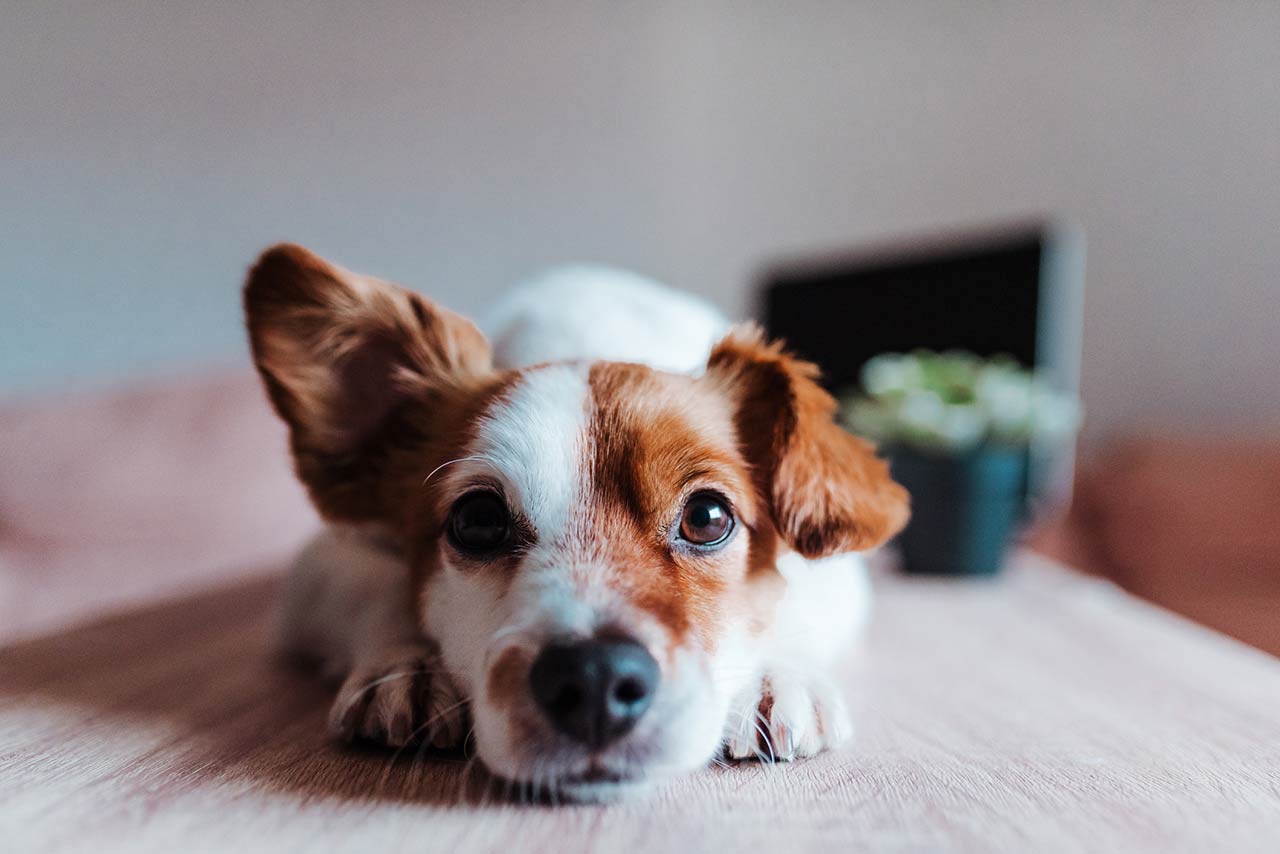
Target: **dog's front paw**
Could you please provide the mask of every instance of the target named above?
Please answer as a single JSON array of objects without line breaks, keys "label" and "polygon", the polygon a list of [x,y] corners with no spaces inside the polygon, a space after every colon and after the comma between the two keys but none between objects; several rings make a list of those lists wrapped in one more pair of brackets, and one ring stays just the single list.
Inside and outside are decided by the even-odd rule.
[{"label": "dog's front paw", "polygon": [[461,747],[466,734],[466,713],[465,702],[444,669],[437,650],[426,643],[389,648],[356,664],[341,686],[329,713],[330,732],[344,740],[360,738],[398,747],[417,741],[446,749]]},{"label": "dog's front paw", "polygon": [[767,674],[753,691],[744,692],[732,706],[727,723],[725,752],[730,759],[790,760],[811,756],[849,740],[852,735],[852,724],[840,690],[820,679],[805,679]]}]

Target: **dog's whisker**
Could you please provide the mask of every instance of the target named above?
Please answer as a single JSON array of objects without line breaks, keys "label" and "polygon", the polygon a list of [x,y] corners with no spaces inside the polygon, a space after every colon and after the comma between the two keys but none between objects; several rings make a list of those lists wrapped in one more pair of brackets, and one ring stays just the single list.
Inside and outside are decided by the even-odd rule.
[{"label": "dog's whisker", "polygon": [[757,709],[755,713],[756,723],[756,729],[764,743],[768,748],[771,766],[778,762],[772,737],[768,733],[770,722],[764,718],[763,714]]},{"label": "dog's whisker", "polygon": [[[407,737],[405,743],[398,748],[387,761],[385,769],[379,783],[378,791],[384,791],[397,761],[403,752],[417,741],[418,748],[412,761],[413,766],[419,765],[425,753],[431,746],[429,740],[431,727],[447,715],[467,704],[466,700],[461,700],[432,715],[429,719],[413,729]],[[419,742],[419,736],[427,733],[427,738]]]},{"label": "dog's whisker", "polygon": [[738,735],[745,735],[747,731],[747,726],[749,722],[754,729],[757,736],[757,756],[762,759],[759,749],[761,742],[769,749],[769,759],[771,763],[776,761],[773,752],[773,747],[765,729],[760,726],[763,722],[767,728],[768,724],[758,710],[754,714],[754,718],[745,713],[739,712],[742,719],[742,724],[738,731]]},{"label": "dog's whisker", "polygon": [[399,671],[385,674],[372,680],[355,691],[347,700],[340,711],[336,716],[338,720],[343,720],[355,705],[370,691],[388,682],[423,675],[434,675],[444,672],[438,669],[413,669],[415,670]]},{"label": "dog's whisker", "polygon": [[478,462],[483,463],[495,469],[496,465],[486,457],[477,455],[470,455],[449,460],[435,467],[423,480],[422,485],[424,487],[428,484],[435,475],[445,468],[452,465],[463,462]]},{"label": "dog's whisker", "polygon": [[366,691],[388,681],[412,676],[425,675],[435,675],[445,672],[439,668],[416,668],[410,670],[396,671],[384,674],[371,680],[360,688],[360,692]]}]

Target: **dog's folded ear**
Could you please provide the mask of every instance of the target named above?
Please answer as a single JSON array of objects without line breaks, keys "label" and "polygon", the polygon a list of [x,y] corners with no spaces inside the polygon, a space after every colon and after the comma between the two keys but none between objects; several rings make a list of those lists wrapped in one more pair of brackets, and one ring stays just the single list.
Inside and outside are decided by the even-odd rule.
[{"label": "dog's folded ear", "polygon": [[390,441],[404,440],[414,426],[399,415],[409,398],[427,402],[470,377],[486,374],[491,368],[490,348],[484,337],[470,321],[398,286],[345,270],[296,245],[282,244],[268,249],[251,269],[243,292],[246,318],[254,360],[274,408],[289,426],[296,467],[321,512],[331,518],[354,520],[377,518],[375,487],[378,455]]},{"label": "dog's folded ear", "polygon": [[909,495],[890,477],[887,464],[876,456],[872,445],[844,431],[833,419],[837,403],[818,383],[818,367],[787,354],[780,343],[767,344],[758,328],[748,325],[734,330],[712,350],[706,375],[735,399],[738,440],[753,470],[757,490],[766,501],[779,534],[789,546],[809,559],[880,546],[904,527],[909,516]]}]

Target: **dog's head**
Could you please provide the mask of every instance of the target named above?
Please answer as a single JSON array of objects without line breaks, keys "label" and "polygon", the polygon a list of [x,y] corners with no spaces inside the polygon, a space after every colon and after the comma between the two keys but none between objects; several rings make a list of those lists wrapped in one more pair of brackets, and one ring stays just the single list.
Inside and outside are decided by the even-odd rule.
[{"label": "dog's head", "polygon": [[297,247],[280,245],[264,254],[249,276],[245,297],[254,357],[273,404],[289,426],[296,468],[321,514],[334,521],[376,524],[401,546],[414,578],[415,611],[425,631],[439,642],[449,671],[470,699],[477,752],[499,776],[593,798],[700,766],[720,746],[729,700],[756,672],[754,640],[767,631],[783,585],[774,564],[783,549],[814,557],[874,547],[893,535],[907,519],[907,499],[870,447],[833,424],[834,401],[815,383],[816,371],[748,330],[732,334],[715,347],[703,376],[675,375],[621,362],[557,363],[516,370],[494,369],[488,344],[473,324],[409,291],[340,269]]}]

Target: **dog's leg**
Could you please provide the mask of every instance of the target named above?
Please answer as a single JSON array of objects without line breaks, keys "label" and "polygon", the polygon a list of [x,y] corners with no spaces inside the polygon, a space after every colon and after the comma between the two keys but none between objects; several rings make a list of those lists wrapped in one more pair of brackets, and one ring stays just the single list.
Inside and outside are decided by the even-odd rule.
[{"label": "dog's leg", "polygon": [[282,624],[282,642],[286,653],[318,662],[331,678],[342,681],[328,718],[333,735],[344,739],[363,738],[397,746],[420,740],[445,749],[460,746],[465,734],[465,703],[442,665],[436,644],[421,633],[414,617],[407,566],[399,556],[382,547],[367,534],[354,530],[331,528],[318,535],[296,560],[287,584]]},{"label": "dog's leg", "polygon": [[849,649],[869,617],[871,591],[867,571],[858,555],[849,554],[812,562],[790,553],[779,561],[778,570],[788,582],[765,647],[760,679],[754,680],[732,701],[726,727],[726,754],[733,759],[755,758],[787,760],[810,756],[851,739],[854,730],[841,689],[829,675],[834,662]]}]

